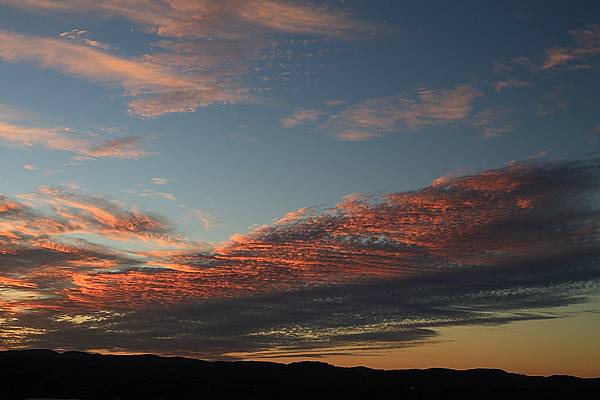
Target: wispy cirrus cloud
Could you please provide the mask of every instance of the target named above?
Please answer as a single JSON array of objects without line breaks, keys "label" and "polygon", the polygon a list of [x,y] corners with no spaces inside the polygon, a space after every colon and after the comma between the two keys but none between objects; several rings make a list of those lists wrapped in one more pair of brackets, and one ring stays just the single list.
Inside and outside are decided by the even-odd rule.
[{"label": "wispy cirrus cloud", "polygon": [[58,36],[63,39],[70,40],[93,47],[105,50],[111,49],[111,46],[109,45],[90,38],[90,34],[86,31],[81,29],[74,29],[62,33]]},{"label": "wispy cirrus cloud", "polygon": [[169,183],[170,181],[169,179],[160,177],[153,177],[151,180],[151,184],[154,185],[165,185]]},{"label": "wispy cirrus cloud", "polygon": [[591,25],[586,28],[579,30],[573,30],[569,32],[575,41],[576,45],[569,47],[555,47],[547,50],[544,61],[541,68],[546,70],[570,64],[572,68],[588,68],[588,64],[581,64],[582,61],[588,60],[593,57],[600,55],[600,25]]},{"label": "wispy cirrus cloud", "polygon": [[211,98],[202,96],[208,85],[157,64],[116,56],[102,50],[79,44],[57,39],[29,36],[0,30],[0,58],[11,63],[29,62],[88,80],[121,86],[134,99],[130,104],[131,111],[142,116],[154,116],[156,104],[174,96],[179,101],[176,105],[170,103],[171,111],[178,107],[193,107],[194,102],[199,101],[207,104],[216,99],[224,100],[227,96],[213,88],[207,90],[215,95]]},{"label": "wispy cirrus cloud", "polygon": [[600,26],[596,24],[592,24],[582,29],[571,30],[569,33],[575,44],[571,46],[558,46],[549,48],[544,51],[543,57],[539,58],[523,56],[519,56],[504,62],[498,62],[494,64],[494,73],[502,75],[508,75],[513,77],[494,83],[496,90],[526,86],[530,86],[531,82],[515,77],[524,74],[534,75],[540,73],[558,69],[588,69],[594,67],[595,59],[600,53]]},{"label": "wispy cirrus cloud", "polygon": [[230,0],[219,2],[205,0],[195,1],[180,0],[176,1],[149,0],[131,1],[112,0],[102,1],[45,1],[29,0],[24,2],[0,1],[5,4],[29,10],[57,13],[90,14],[102,17],[123,17],[140,25],[162,39],[152,44],[154,51],[139,58],[129,58],[107,53],[108,45],[89,38],[86,31],[78,29],[60,34],[71,41],[21,35],[13,32],[0,31],[0,58],[10,62],[31,62],[85,79],[120,86],[131,99],[128,109],[135,115],[152,118],[169,113],[191,112],[203,106],[252,101],[253,97],[242,79],[263,56],[266,49],[277,44],[277,34],[315,35],[341,39],[351,37],[361,37],[380,29],[354,19],[346,12],[328,7],[303,5],[275,0],[261,1]]},{"label": "wispy cirrus cloud", "polygon": [[85,0],[27,0],[16,3],[9,1],[1,1],[10,5],[31,10],[77,13],[97,12],[101,15],[123,17],[149,28],[160,36],[183,37],[230,36],[248,35],[243,31],[248,31],[251,26],[288,33],[302,33],[333,36],[345,36],[378,30],[369,24],[355,20],[346,12],[319,5],[306,5],[278,0],[228,0],[216,2],[211,0],[178,0],[174,1],[154,0],[103,0],[99,1]]},{"label": "wispy cirrus cloud", "polygon": [[48,149],[68,152],[74,154],[73,158],[78,160],[107,158],[128,159],[136,159],[152,155],[152,154],[140,148],[141,137],[133,136],[110,140],[102,140],[99,136],[91,135],[64,127],[39,127],[29,126],[22,123],[4,122],[0,114],[0,142],[7,146],[14,146],[25,148],[36,146],[41,146]]},{"label": "wispy cirrus cloud", "polygon": [[546,117],[560,113],[568,108],[568,103],[564,96],[559,88],[556,88],[544,93],[537,99],[536,110],[536,115],[540,117]]},{"label": "wispy cirrus cloud", "polygon": [[471,85],[460,85],[452,89],[433,90],[419,89],[415,97],[400,95],[371,99],[349,105],[337,112],[330,112],[300,109],[293,114],[280,120],[282,125],[289,128],[305,124],[314,124],[318,122],[320,130],[343,141],[363,141],[389,134],[397,134],[417,132],[428,127],[451,126],[478,130],[484,138],[497,137],[511,132],[514,127],[515,113],[512,108],[502,106],[485,108],[476,112],[476,100],[485,96],[482,91]]},{"label": "wispy cirrus cloud", "polygon": [[471,128],[479,130],[482,136],[489,139],[492,138],[502,136],[512,131],[514,128],[515,113],[513,109],[509,107],[491,107],[481,111],[469,118],[468,124]]},{"label": "wispy cirrus cloud", "polygon": [[216,227],[219,222],[219,218],[218,218],[213,214],[207,211],[200,209],[193,209],[189,211],[193,217],[199,221],[205,230],[210,230]]},{"label": "wispy cirrus cloud", "polygon": [[509,79],[507,80],[501,80],[494,83],[494,87],[496,91],[500,91],[508,89],[515,88],[531,86],[533,84],[530,82],[518,79]]},{"label": "wispy cirrus cloud", "polygon": [[307,123],[312,123],[316,122],[323,113],[316,110],[310,109],[299,109],[291,115],[280,120],[281,125],[287,128],[291,128]]},{"label": "wispy cirrus cloud", "polygon": [[[416,96],[400,95],[371,99],[346,107],[342,110],[329,116],[320,126],[321,130],[343,141],[363,141],[387,134],[393,134],[413,132],[426,127],[430,127],[455,124],[465,120],[472,113],[476,99],[484,96],[480,90],[470,85],[460,85],[452,89],[433,90],[423,89],[418,90]],[[312,122],[318,118],[318,114],[314,112],[295,114],[281,121],[282,123],[293,124]]]},{"label": "wispy cirrus cloud", "polygon": [[148,197],[155,198],[172,201],[176,201],[176,195],[172,193],[158,191],[146,188],[138,192],[138,195],[142,197]]},{"label": "wispy cirrus cloud", "polygon": [[[594,201],[600,190],[600,160],[594,158],[576,161],[515,163],[507,167],[469,176],[440,178],[424,189],[375,197],[353,194],[331,208],[306,208],[290,213],[274,224],[258,227],[210,250],[117,252],[82,242],[48,244],[41,232],[54,232],[58,217],[36,219],[36,242],[11,241],[11,230],[3,229],[0,235],[5,244],[0,262],[14,267],[0,271],[0,285],[11,289],[0,296],[5,316],[4,331],[36,332],[0,341],[13,345],[89,349],[144,351],[223,357],[234,351],[288,353],[347,347],[374,348],[414,345],[431,339],[440,326],[499,323],[526,319],[556,317],[546,308],[584,301],[600,289],[598,208]],[[66,207],[65,221],[83,221],[98,232],[124,231],[140,237],[164,234],[169,230],[153,216],[142,216],[95,198],[43,189],[56,214]],[[39,213],[5,197],[0,204],[0,221],[29,220]]]}]

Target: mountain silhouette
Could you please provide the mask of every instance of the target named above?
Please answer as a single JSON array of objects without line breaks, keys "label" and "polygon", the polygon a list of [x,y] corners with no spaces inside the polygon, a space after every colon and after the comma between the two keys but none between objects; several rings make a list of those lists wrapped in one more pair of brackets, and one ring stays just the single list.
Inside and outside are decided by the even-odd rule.
[{"label": "mountain silhouette", "polygon": [[390,399],[499,399],[600,398],[600,379],[588,379],[565,376],[544,377],[520,375],[494,369],[476,369],[460,371],[447,369],[405,370],[377,370],[364,367],[342,368],[319,362],[300,362],[289,364],[262,362],[212,362],[176,357],[161,357],[150,355],[103,355],[74,352],[59,353],[49,350],[0,351],[0,399],[233,399],[335,399],[339,398]]}]

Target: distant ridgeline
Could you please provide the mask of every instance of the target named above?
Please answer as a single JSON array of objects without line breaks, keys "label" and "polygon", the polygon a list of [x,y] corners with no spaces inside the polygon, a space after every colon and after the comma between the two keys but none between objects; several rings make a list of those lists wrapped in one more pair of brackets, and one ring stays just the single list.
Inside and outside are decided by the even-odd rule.
[{"label": "distant ridgeline", "polygon": [[558,398],[581,399],[600,399],[600,379],[585,379],[566,376],[539,377],[513,374],[498,370],[481,369],[461,371],[442,369],[383,371],[361,367],[342,368],[316,362],[300,362],[287,365],[263,362],[211,362],[182,358],[163,358],[149,355],[131,356],[112,356],[70,352],[61,354],[48,350],[0,351],[0,399],[54,398],[59,399],[236,399],[258,398],[263,399],[345,399],[349,398],[378,399],[541,399]]}]

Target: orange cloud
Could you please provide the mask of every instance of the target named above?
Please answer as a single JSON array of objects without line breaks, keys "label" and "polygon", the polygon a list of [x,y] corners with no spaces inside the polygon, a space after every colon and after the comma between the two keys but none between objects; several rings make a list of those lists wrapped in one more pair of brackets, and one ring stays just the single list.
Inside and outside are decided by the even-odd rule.
[{"label": "orange cloud", "polygon": [[[130,59],[114,56],[103,50],[63,40],[28,36],[0,30],[0,58],[12,63],[29,62],[38,64],[43,67],[53,69],[89,80],[116,85],[123,87],[128,95],[134,98],[130,106],[131,110],[136,114],[147,117],[159,115],[166,112],[191,111],[199,104],[207,104],[232,100],[231,96],[227,95],[216,86],[212,79],[202,80],[198,77],[191,78],[159,65],[140,60]],[[167,108],[156,109],[161,103],[167,101]]]},{"label": "orange cloud", "polygon": [[62,40],[48,38],[28,36],[6,31],[0,31],[0,57],[6,61],[14,63],[19,62],[31,62],[38,63],[42,66],[78,76],[87,79],[121,85],[133,94],[171,89],[179,89],[189,85],[189,81],[185,78],[158,66],[118,57],[100,50]]},{"label": "orange cloud", "polygon": [[[4,199],[0,212],[0,231],[6,236],[17,238],[29,239],[49,237],[71,234],[91,234],[100,235],[114,240],[127,241],[138,241],[161,246],[180,248],[194,247],[193,243],[188,242],[173,233],[171,225],[161,216],[142,212],[134,208],[126,209],[114,202],[93,196],[88,196],[76,193],[63,188],[40,187],[37,192],[19,195],[21,199],[26,201],[29,205],[22,204]],[[43,213],[35,212],[32,206],[36,206],[48,211]]]},{"label": "orange cloud", "polygon": [[328,7],[303,5],[275,0],[227,0],[218,2],[206,0],[103,0],[99,1],[81,0],[30,0],[19,2],[0,0],[4,4],[30,10],[57,13],[89,13],[101,16],[126,18],[145,27],[151,32],[166,39],[153,44],[157,51],[137,59],[120,57],[107,52],[110,46],[89,38],[88,32],[78,29],[62,33],[63,40],[27,36],[0,30],[0,58],[10,62],[30,62],[89,80],[121,86],[132,99],[128,108],[133,114],[143,117],[155,117],[168,113],[191,112],[208,105],[246,102],[254,100],[242,81],[243,75],[252,70],[258,60],[263,59],[265,50],[277,43],[276,34],[281,33],[327,36],[339,38],[369,34],[378,30],[366,23],[355,20],[345,12]]},{"label": "orange cloud", "polygon": [[0,3],[32,10],[49,11],[96,13],[127,18],[137,23],[151,27],[160,36],[187,37],[202,37],[207,35],[232,36],[241,35],[246,27],[238,25],[245,23],[272,30],[290,33],[302,33],[337,36],[362,33],[376,30],[373,26],[353,19],[348,13],[323,6],[304,5],[277,0],[226,0],[217,2],[210,0],[96,0],[25,0],[16,4],[12,1],[2,0]]},{"label": "orange cloud", "polygon": [[49,149],[75,153],[74,159],[116,158],[127,159],[138,159],[152,154],[139,148],[140,137],[129,137],[103,142],[99,142],[97,138],[74,131],[68,128],[41,128],[3,122],[0,118],[0,141],[7,145],[26,147],[38,145]]}]

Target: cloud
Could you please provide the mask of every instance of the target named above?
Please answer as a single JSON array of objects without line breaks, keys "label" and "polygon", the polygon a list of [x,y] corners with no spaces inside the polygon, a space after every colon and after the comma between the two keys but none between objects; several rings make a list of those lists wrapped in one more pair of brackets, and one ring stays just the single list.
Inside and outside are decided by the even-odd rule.
[{"label": "cloud", "polygon": [[350,141],[362,141],[386,134],[412,132],[425,127],[446,125],[461,121],[468,117],[473,109],[473,104],[476,99],[484,96],[481,91],[471,85],[460,85],[453,89],[446,89],[437,91],[422,89],[418,91],[416,98],[400,95],[371,99],[351,106],[332,116],[321,125],[321,129],[341,140]]},{"label": "cloud", "polygon": [[539,69],[538,65],[529,58],[524,56],[519,56],[505,62],[496,62],[493,69],[494,73],[499,74],[503,74],[512,73],[518,71],[525,71],[531,73],[536,73]]},{"label": "cloud", "polygon": [[4,197],[0,203],[0,238],[5,241],[0,263],[11,267],[0,270],[1,296],[5,332],[27,332],[10,338],[0,337],[3,345],[153,352],[222,358],[233,352],[276,353],[348,351],[416,345],[433,339],[439,327],[469,324],[496,324],[519,320],[559,317],[550,308],[585,301],[600,290],[600,224],[596,199],[600,190],[600,160],[594,158],[572,161],[514,163],[504,168],[463,177],[443,177],[424,189],[378,196],[351,195],[329,208],[305,208],[288,214],[278,221],[232,237],[230,241],[208,249],[115,252],[86,242],[59,243],[53,232],[78,232],[78,225],[102,234],[140,238],[166,235],[170,231],[158,217],[125,209],[111,202],[53,189],[43,189],[28,199],[52,207],[49,215]]},{"label": "cloud", "polygon": [[515,88],[530,86],[532,85],[531,82],[521,80],[517,79],[507,79],[509,80],[498,81],[494,83],[494,87],[496,91],[501,91],[506,89]]},{"label": "cloud", "polygon": [[73,29],[73,30],[61,33],[59,37],[63,39],[70,40],[93,47],[105,50],[110,50],[111,46],[105,43],[100,42],[96,40],[91,39],[89,32],[79,29]]},{"label": "cloud", "polygon": [[74,131],[69,128],[59,128],[33,127],[24,125],[4,122],[0,119],[0,141],[8,146],[28,147],[35,146],[42,146],[49,149],[74,153],[74,158],[79,160],[88,159],[110,158],[127,159],[136,159],[148,156],[153,154],[139,148],[141,138],[133,136],[106,141],[99,140],[97,136]]},{"label": "cloud", "polygon": [[586,64],[576,64],[582,61],[589,59],[600,54],[600,25],[589,25],[586,29],[578,30],[573,30],[569,32],[575,41],[575,46],[569,47],[556,47],[546,50],[545,59],[541,67],[543,69],[552,69],[566,64],[570,64],[575,68],[587,68]]},{"label": "cloud", "polygon": [[0,104],[0,121],[6,121],[4,122],[12,121],[10,122],[19,121],[30,119],[34,117],[32,114],[24,110],[5,104]]},{"label": "cloud", "polygon": [[561,93],[559,89],[554,89],[545,93],[537,100],[536,109],[536,115],[539,117],[546,117],[562,112],[568,108],[568,104]]},{"label": "cloud", "polygon": [[217,225],[219,223],[219,219],[214,215],[204,210],[198,209],[191,210],[191,214],[200,222],[204,229],[209,230],[214,229]]},{"label": "cloud", "polygon": [[198,108],[216,104],[242,103],[255,100],[243,81],[244,76],[253,71],[257,63],[265,64],[266,51],[276,46],[279,34],[311,35],[340,39],[366,36],[381,29],[353,19],[348,13],[331,7],[304,5],[274,0],[229,0],[218,2],[203,0],[178,0],[174,1],[148,0],[125,1],[121,0],[89,1],[26,0],[18,3],[2,0],[2,4],[45,13],[91,14],[96,16],[125,18],[143,27],[162,39],[152,44],[153,52],[138,58],[126,58],[108,53],[109,45],[90,39],[86,31],[77,29],[60,34],[64,40],[34,37],[0,30],[0,58],[10,62],[30,62],[84,79],[120,86],[131,99],[129,106],[130,112],[141,117],[151,118],[170,113],[193,112]]},{"label": "cloud", "polygon": [[[528,57],[522,56],[516,57],[506,62],[498,62],[494,64],[494,72],[497,74],[507,74],[524,73],[534,74],[559,68],[566,69],[588,69],[593,67],[593,59],[600,54],[600,25],[592,24],[581,30],[573,30],[568,31],[575,42],[574,46],[553,47],[545,50],[543,60],[535,61]],[[528,86],[532,83],[516,78],[510,78],[496,82],[495,87],[498,91],[503,89],[517,87]]]},{"label": "cloud", "polygon": [[281,126],[288,128],[292,128],[302,124],[316,122],[319,118],[322,113],[316,110],[308,109],[300,109],[296,111],[296,112],[289,116],[280,120]]},{"label": "cloud", "polygon": [[493,108],[488,108],[474,115],[469,119],[468,124],[473,129],[479,130],[482,136],[486,138],[492,138],[502,136],[510,132],[514,129],[514,110],[509,107],[491,107]]},{"label": "cloud", "polygon": [[[207,246],[201,243],[188,241],[176,234],[168,221],[159,215],[143,212],[134,207],[127,208],[113,201],[83,194],[64,188],[41,187],[34,193],[18,195],[19,201],[0,196],[0,286],[0,314],[8,313],[11,319],[23,312],[51,310],[82,310],[101,306],[93,300],[100,292],[93,289],[94,276],[100,272],[115,273],[146,267],[150,259],[141,249],[149,247],[157,251],[168,251],[176,248],[177,252],[206,250]],[[84,238],[100,239],[104,244],[94,243]],[[16,339],[9,335],[8,341]],[[4,339],[0,334],[0,343]]]},{"label": "cloud", "polygon": [[4,231],[17,238],[23,238],[29,235],[36,237],[61,235],[79,233],[99,234],[115,240],[137,240],[153,242],[163,242],[169,240],[171,228],[165,219],[160,216],[141,212],[137,210],[127,210],[116,203],[98,197],[83,195],[65,188],[40,187],[36,192],[19,195],[20,198],[37,207],[49,208],[50,213],[39,214],[29,207],[18,203],[10,202],[10,214],[3,214],[7,219],[3,220]]},{"label": "cloud", "polygon": [[142,191],[138,193],[139,196],[144,197],[149,197],[162,199],[172,201],[176,201],[176,197],[174,194],[166,192],[161,192],[150,189],[142,189]]},{"label": "cloud", "polygon": [[324,103],[329,107],[337,107],[346,104],[346,101],[339,99],[328,99],[330,100],[325,100]]},{"label": "cloud", "polygon": [[268,28],[287,33],[305,33],[328,36],[344,36],[374,32],[376,28],[365,23],[354,20],[344,12],[335,12],[330,8],[289,3],[278,1],[266,0],[268,1],[244,1],[232,2],[237,9],[235,12],[240,19]]},{"label": "cloud", "polygon": [[157,177],[155,177],[151,179],[151,184],[156,185],[165,185],[169,183],[170,182],[169,179],[165,178]]},{"label": "cloud", "polygon": [[190,84],[185,78],[156,65],[146,64],[112,55],[104,51],[57,39],[29,36],[19,34],[7,31],[0,31],[0,57],[6,61],[15,63],[20,62],[34,62],[44,67],[51,68],[86,79],[122,85],[130,91],[135,93],[163,89],[177,90]]},{"label": "cloud", "polygon": [[119,57],[99,49],[63,40],[28,36],[0,30],[0,58],[8,62],[15,63],[29,62],[88,80],[120,86],[124,89],[127,95],[134,98],[130,103],[130,109],[134,114],[145,117],[153,117],[169,112],[190,111],[201,105],[234,101],[233,94],[214,81],[215,77],[187,76],[155,63],[146,61]]},{"label": "cloud", "polygon": [[374,26],[355,20],[346,12],[323,6],[306,5],[276,0],[228,0],[217,2],[210,0],[177,0],[173,1],[149,0],[100,0],[27,0],[16,3],[6,0],[1,3],[26,9],[44,11],[78,13],[98,13],[105,16],[123,17],[142,25],[150,27],[152,31],[161,36],[201,38],[206,37],[236,37],[242,35],[252,27],[288,33],[334,36],[346,36],[378,31]]},{"label": "cloud", "polygon": [[142,138],[135,136],[130,136],[128,137],[110,140],[93,147],[85,151],[79,156],[75,157],[76,159],[103,158],[137,159],[155,154],[144,151],[139,148],[139,144],[142,140]]}]

